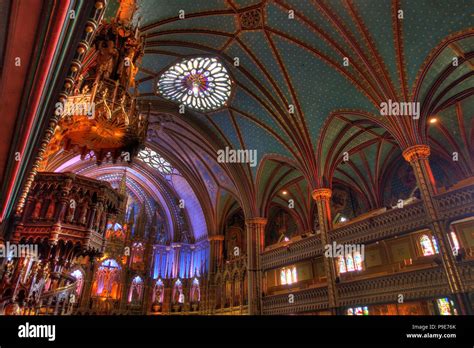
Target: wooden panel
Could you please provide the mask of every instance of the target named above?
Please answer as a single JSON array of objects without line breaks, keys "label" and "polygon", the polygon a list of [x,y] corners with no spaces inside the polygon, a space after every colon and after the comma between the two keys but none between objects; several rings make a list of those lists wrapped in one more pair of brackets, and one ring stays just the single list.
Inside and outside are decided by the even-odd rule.
[{"label": "wooden panel", "polygon": [[382,259],[381,252],[379,247],[375,247],[377,248],[372,248],[368,249],[365,253],[365,259],[364,261],[366,268],[374,267],[377,266],[382,265]]},{"label": "wooden panel", "polygon": [[402,241],[393,242],[389,243],[389,250],[390,248],[392,262],[398,262],[403,261],[403,260],[412,258],[412,256],[410,252],[410,245],[409,240],[406,239]]}]

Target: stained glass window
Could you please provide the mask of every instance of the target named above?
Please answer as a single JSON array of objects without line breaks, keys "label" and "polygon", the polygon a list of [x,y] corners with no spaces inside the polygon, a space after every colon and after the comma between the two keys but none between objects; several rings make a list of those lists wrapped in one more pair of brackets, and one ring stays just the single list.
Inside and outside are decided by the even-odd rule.
[{"label": "stained glass window", "polygon": [[439,311],[441,315],[453,315],[453,313],[450,306],[449,299],[447,298],[439,298],[441,299],[437,299],[437,304]]},{"label": "stained glass window", "polygon": [[352,255],[347,255],[346,258],[346,267],[348,272],[356,270],[355,269],[354,263]]},{"label": "stained glass window", "polygon": [[281,285],[292,284],[298,282],[297,274],[297,270],[295,266],[288,268],[282,268],[280,271],[280,279]]},{"label": "stained glass window", "polygon": [[428,236],[429,235],[422,235],[420,239],[420,243],[423,255],[424,256],[434,255],[435,253],[432,242]]},{"label": "stained glass window", "polygon": [[286,273],[285,269],[281,269],[280,272],[280,279],[281,285],[285,285],[287,284],[286,279]]},{"label": "stained glass window", "polygon": [[298,281],[297,278],[297,271],[295,266],[294,268],[293,266],[292,271],[293,282],[297,282]]},{"label": "stained glass window", "polygon": [[367,306],[364,306],[362,307],[348,308],[346,312],[348,316],[349,315],[360,315],[358,316],[365,315],[369,315],[369,311]]},{"label": "stained glass window", "polygon": [[460,245],[457,236],[455,232],[451,231],[450,234],[452,246],[453,254],[456,255],[458,254],[460,247]]},{"label": "stained glass window", "polygon": [[287,282],[288,284],[292,284],[292,276],[291,269],[287,269],[286,272]]},{"label": "stained glass window", "polygon": [[359,271],[362,270],[362,258],[360,253],[358,252],[356,253],[354,253],[354,257],[355,269]]},{"label": "stained glass window", "polygon": [[338,263],[339,273],[340,274],[348,272],[358,271],[362,271],[363,270],[363,266],[362,262],[363,262],[362,256],[360,252],[352,252],[347,254],[345,255],[347,256],[339,256],[337,260]]},{"label": "stained glass window", "polygon": [[347,271],[346,268],[345,261],[343,257],[339,257],[338,261],[339,263],[339,273],[345,273]]},{"label": "stained glass window", "polygon": [[434,236],[432,236],[432,242],[434,249],[435,253],[438,254],[439,252],[438,245],[436,240]]},{"label": "stained glass window", "polygon": [[137,158],[139,159],[151,167],[158,170],[162,174],[169,175],[173,173],[173,168],[169,162],[168,162],[155,151],[147,147],[146,147],[138,153]]},{"label": "stained glass window", "polygon": [[185,106],[198,111],[211,111],[219,108],[225,104],[231,93],[231,80],[226,69],[216,58],[204,57],[196,57],[198,58],[186,59],[174,65],[162,74],[158,82],[158,88],[159,92],[164,98],[184,104]]}]

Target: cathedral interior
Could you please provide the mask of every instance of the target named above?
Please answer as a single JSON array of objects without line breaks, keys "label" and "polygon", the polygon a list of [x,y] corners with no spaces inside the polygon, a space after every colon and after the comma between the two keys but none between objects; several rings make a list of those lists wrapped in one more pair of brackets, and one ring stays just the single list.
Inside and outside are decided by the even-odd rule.
[{"label": "cathedral interior", "polygon": [[443,1],[419,0],[64,0],[58,1],[12,0],[0,4],[0,315],[466,315],[474,312],[474,39],[472,0]]}]

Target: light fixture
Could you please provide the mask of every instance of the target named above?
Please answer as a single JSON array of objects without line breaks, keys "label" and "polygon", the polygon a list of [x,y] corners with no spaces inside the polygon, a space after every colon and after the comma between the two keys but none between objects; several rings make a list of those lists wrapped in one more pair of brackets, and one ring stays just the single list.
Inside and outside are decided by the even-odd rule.
[{"label": "light fixture", "polygon": [[438,119],[434,117],[433,117],[429,119],[429,121],[432,125],[433,124],[437,123]]},{"label": "light fixture", "polygon": [[288,193],[288,191],[284,190],[282,192],[283,195],[287,195]]}]

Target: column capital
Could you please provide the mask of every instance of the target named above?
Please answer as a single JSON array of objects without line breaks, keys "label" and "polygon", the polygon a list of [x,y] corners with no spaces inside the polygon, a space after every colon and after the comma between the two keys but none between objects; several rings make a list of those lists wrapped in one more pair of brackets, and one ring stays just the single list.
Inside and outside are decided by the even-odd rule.
[{"label": "column capital", "polygon": [[330,199],[332,195],[332,190],[328,188],[321,188],[313,190],[312,195],[313,199],[317,201],[319,200],[326,199]]},{"label": "column capital", "polygon": [[267,221],[267,219],[262,217],[255,217],[253,218],[249,218],[245,220],[246,225],[253,225],[251,224],[258,225],[266,225]]},{"label": "column capital", "polygon": [[223,236],[225,235],[210,235],[212,236],[208,236],[208,241],[223,241],[225,237]]},{"label": "column capital", "polygon": [[425,159],[429,157],[430,155],[430,148],[428,145],[420,144],[421,145],[416,145],[409,147],[404,150],[402,154],[404,158],[407,162],[412,162],[419,159]]}]

